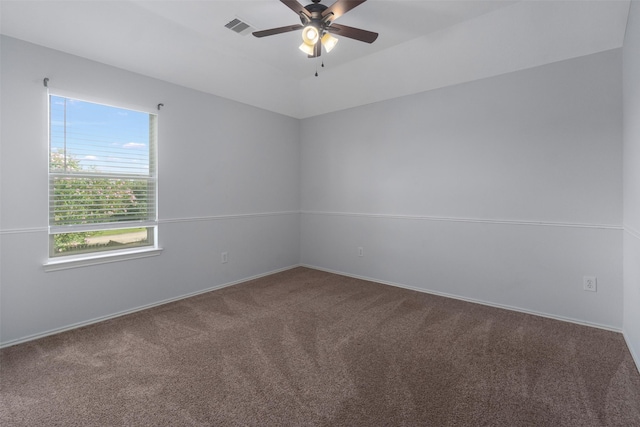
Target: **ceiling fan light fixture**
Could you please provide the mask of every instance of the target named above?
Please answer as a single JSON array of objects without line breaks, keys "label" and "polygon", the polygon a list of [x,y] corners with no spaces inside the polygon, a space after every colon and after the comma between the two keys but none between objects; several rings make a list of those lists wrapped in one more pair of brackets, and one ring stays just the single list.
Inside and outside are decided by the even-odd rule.
[{"label": "ceiling fan light fixture", "polygon": [[321,42],[328,54],[328,52],[329,52],[335,47],[339,40],[338,38],[334,37],[330,34],[329,33],[325,33],[323,37],[321,38]]},{"label": "ceiling fan light fixture", "polygon": [[304,27],[302,33],[302,38],[304,43],[308,45],[312,46],[316,44],[319,38],[319,29],[312,25],[307,25],[309,26]]},{"label": "ceiling fan light fixture", "polygon": [[309,45],[305,43],[302,43],[299,47],[299,49],[308,55],[313,55],[314,53],[314,45]]}]

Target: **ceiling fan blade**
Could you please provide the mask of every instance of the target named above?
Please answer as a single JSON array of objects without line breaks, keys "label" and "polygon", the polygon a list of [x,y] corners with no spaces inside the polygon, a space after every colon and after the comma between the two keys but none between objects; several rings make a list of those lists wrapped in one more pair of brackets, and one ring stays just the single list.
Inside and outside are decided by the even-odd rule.
[{"label": "ceiling fan blade", "polygon": [[309,12],[305,9],[303,5],[301,4],[296,0],[279,0],[288,7],[299,15],[302,14],[310,18],[310,16]]},{"label": "ceiling fan blade", "polygon": [[298,30],[303,28],[303,26],[299,24],[293,25],[288,26],[269,29],[266,30],[258,31],[251,33],[256,37],[260,38],[262,37],[274,35],[284,33]]},{"label": "ceiling fan blade", "polygon": [[365,2],[367,0],[338,0],[322,12],[322,16],[325,17],[333,13],[333,16],[327,20],[331,21],[341,16],[350,10]]},{"label": "ceiling fan blade", "polygon": [[326,28],[327,31],[344,37],[350,38],[364,42],[368,43],[372,43],[378,38],[378,33],[373,32],[344,25],[338,24],[332,24]]}]

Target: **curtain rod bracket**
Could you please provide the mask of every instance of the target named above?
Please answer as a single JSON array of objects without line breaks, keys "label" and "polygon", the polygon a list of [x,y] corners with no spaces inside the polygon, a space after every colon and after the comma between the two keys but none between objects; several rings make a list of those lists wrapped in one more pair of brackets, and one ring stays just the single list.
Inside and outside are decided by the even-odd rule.
[{"label": "curtain rod bracket", "polygon": [[163,103],[159,103],[157,106],[158,111],[162,110],[161,109],[161,107],[164,107],[164,104]]},{"label": "curtain rod bracket", "polygon": [[45,87],[49,88],[48,87],[49,78],[45,77],[43,81],[44,87]]}]

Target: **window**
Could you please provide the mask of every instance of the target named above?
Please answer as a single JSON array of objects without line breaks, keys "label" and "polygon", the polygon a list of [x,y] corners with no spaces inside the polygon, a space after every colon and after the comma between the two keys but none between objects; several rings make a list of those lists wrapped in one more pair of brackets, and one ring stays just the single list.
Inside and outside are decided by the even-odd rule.
[{"label": "window", "polygon": [[155,247],[157,223],[156,174],[156,115],[58,96],[49,95],[49,253],[51,257],[85,254],[151,246]]}]

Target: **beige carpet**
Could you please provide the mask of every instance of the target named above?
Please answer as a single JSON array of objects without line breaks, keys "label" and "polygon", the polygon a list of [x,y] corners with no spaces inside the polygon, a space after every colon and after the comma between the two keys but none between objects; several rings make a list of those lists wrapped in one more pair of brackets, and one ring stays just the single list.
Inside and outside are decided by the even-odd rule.
[{"label": "beige carpet", "polygon": [[410,291],[299,267],[285,272],[91,326],[1,350],[0,426],[266,426],[270,425],[361,426],[640,426],[640,377],[620,334]]}]

